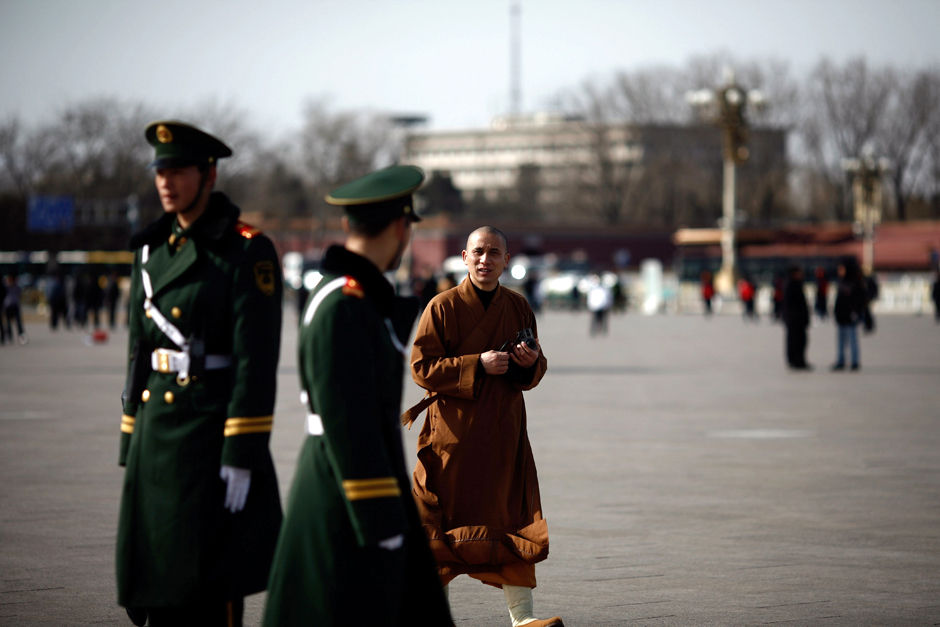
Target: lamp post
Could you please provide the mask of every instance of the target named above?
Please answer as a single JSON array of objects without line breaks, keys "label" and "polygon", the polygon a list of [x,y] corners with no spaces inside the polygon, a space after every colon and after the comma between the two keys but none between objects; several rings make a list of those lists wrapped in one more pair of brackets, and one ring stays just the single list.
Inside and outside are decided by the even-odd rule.
[{"label": "lamp post", "polygon": [[687,95],[687,100],[700,111],[702,117],[716,124],[722,129],[723,143],[723,174],[722,217],[720,221],[722,262],[721,267],[715,278],[715,286],[718,292],[726,296],[733,296],[737,270],[736,245],[736,166],[745,162],[749,156],[746,110],[749,105],[759,109],[767,105],[763,95],[759,90],[747,91],[735,81],[733,72],[726,70],[725,84],[719,88],[698,90]]},{"label": "lamp post", "polygon": [[874,269],[874,232],[876,225],[880,223],[882,215],[882,179],[890,170],[890,162],[885,158],[875,158],[871,150],[864,150],[861,157],[843,159],[843,168],[851,178],[854,210],[854,231],[863,238],[862,257],[862,266],[865,273],[869,275]]}]

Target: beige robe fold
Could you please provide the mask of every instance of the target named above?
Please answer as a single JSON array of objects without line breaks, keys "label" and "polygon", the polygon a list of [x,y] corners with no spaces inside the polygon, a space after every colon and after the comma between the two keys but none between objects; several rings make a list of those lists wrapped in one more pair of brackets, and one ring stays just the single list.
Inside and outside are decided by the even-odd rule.
[{"label": "beige robe fold", "polygon": [[536,318],[524,297],[500,285],[488,308],[484,308],[468,278],[457,287],[440,294],[429,303],[420,320],[411,357],[412,374],[415,382],[437,398],[430,406],[418,440],[418,459],[414,474],[414,496],[444,583],[463,573],[492,585],[535,586],[534,564],[548,557],[548,527],[542,516],[537,473],[527,433],[523,391],[535,387],[548,369],[544,353],[531,369],[498,376],[487,375],[478,361],[481,353],[497,349],[524,328],[531,328],[537,337]]}]

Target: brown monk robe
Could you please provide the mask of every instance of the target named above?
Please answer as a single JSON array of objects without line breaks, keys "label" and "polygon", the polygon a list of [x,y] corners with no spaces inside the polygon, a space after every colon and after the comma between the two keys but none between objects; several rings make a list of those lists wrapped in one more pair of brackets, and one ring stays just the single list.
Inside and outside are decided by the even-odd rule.
[{"label": "brown monk robe", "polygon": [[547,359],[540,353],[535,364],[526,370],[513,363],[506,375],[487,375],[480,364],[480,353],[497,349],[524,328],[531,328],[537,338],[535,317],[523,296],[498,285],[486,310],[470,278],[433,298],[419,322],[411,360],[414,380],[434,397],[418,441],[418,460],[414,474],[416,502],[444,583],[463,573],[492,585],[536,586],[534,564],[548,557],[548,528],[542,516],[537,473],[527,434],[523,392],[536,386],[547,370]]},{"label": "brown monk robe", "polygon": [[499,285],[499,277],[509,261],[504,235],[491,227],[483,227],[471,234],[463,255],[470,275],[458,286],[435,296],[422,314],[411,355],[412,374],[416,383],[428,391],[428,399],[405,414],[406,424],[431,400],[418,443],[418,461],[414,474],[418,510],[445,585],[457,575],[465,574],[495,586],[535,587],[535,564],[548,556],[548,528],[542,516],[538,479],[526,429],[526,415],[522,392],[537,386],[549,364],[534,340],[529,350],[513,340],[521,329],[530,329],[537,338],[535,316],[524,297]]},{"label": "brown monk robe", "polygon": [[[430,408],[419,438],[414,492],[420,515],[445,586],[457,575],[465,574],[503,589],[513,627],[563,627],[562,618],[535,619],[532,589],[536,584],[534,564],[548,557],[547,524],[542,517],[537,474],[527,434],[523,391],[533,388],[543,377],[548,366],[538,341],[534,314],[523,296],[499,286],[499,278],[510,262],[507,237],[496,228],[484,225],[469,235],[462,258],[469,272],[462,284],[433,297],[421,317],[410,363],[414,380],[428,391],[427,397],[401,417],[409,425],[425,406]],[[528,338],[519,335],[522,330],[530,332]]]}]

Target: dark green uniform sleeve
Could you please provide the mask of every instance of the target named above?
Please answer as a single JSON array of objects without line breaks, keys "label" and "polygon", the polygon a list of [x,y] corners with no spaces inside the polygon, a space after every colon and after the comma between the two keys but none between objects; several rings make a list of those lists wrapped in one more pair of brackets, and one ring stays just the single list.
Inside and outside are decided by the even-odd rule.
[{"label": "dark green uniform sleeve", "polygon": [[347,511],[360,546],[376,545],[379,541],[403,532],[406,528],[406,516],[402,501],[403,495],[392,464],[389,446],[401,446],[397,417],[399,407],[390,412],[383,406],[382,391],[390,382],[378,380],[382,365],[390,359],[389,341],[374,330],[382,323],[366,300],[343,296],[335,306],[324,308],[314,319],[314,350],[305,351],[305,371],[315,373],[312,395],[313,406],[321,416],[338,487],[346,502]]},{"label": "dark green uniform sleeve", "polygon": [[140,400],[135,383],[135,369],[139,369],[139,363],[134,360],[149,359],[149,355],[142,355],[142,350],[136,347],[141,334],[141,327],[140,320],[142,313],[142,286],[140,276],[140,251],[137,251],[131,273],[131,286],[129,300],[129,328],[127,352],[127,370],[125,386],[122,395],[122,408],[120,446],[118,463],[122,466],[126,465],[126,460],[131,438],[135,425],[135,418]]},{"label": "dark green uniform sleeve", "polygon": [[243,468],[250,468],[267,454],[273,419],[276,391],[276,372],[279,355],[283,293],[282,279],[276,252],[270,240],[261,234],[248,239],[244,256],[234,270],[232,289],[232,327],[233,331],[232,350],[233,387],[224,430],[225,439],[222,454],[222,464]]}]

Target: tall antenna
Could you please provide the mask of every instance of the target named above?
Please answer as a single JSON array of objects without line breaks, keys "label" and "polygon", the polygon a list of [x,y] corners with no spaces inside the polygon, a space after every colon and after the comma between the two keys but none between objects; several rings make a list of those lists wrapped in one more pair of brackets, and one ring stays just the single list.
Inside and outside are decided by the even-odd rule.
[{"label": "tall antenna", "polygon": [[510,75],[510,114],[517,117],[521,112],[521,56],[520,39],[521,11],[520,0],[512,0],[510,8],[511,27],[510,64],[511,62]]}]

